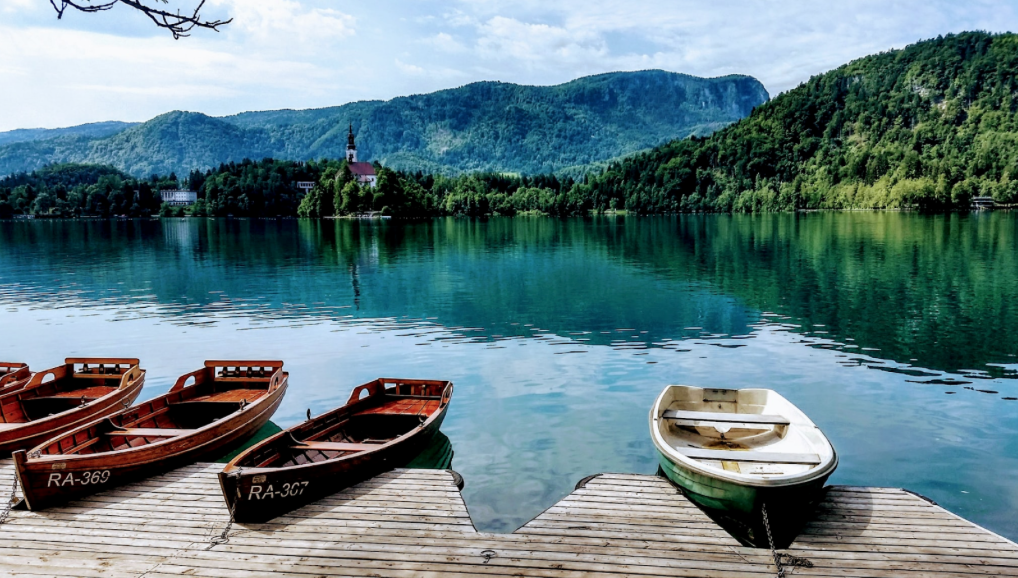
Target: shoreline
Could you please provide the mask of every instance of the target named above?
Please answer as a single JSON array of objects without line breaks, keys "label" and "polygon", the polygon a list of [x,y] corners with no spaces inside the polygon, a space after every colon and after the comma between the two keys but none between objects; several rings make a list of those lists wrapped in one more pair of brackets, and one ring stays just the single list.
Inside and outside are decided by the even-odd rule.
[{"label": "shoreline", "polygon": [[939,215],[958,215],[987,214],[997,212],[1009,213],[1018,209],[1018,205],[1002,205],[992,209],[978,208],[951,211],[927,212],[912,208],[852,208],[830,209],[798,209],[794,211],[722,212],[695,211],[691,212],[633,213],[623,210],[611,212],[592,212],[587,215],[556,216],[545,213],[531,211],[510,215],[497,214],[473,215],[436,215],[424,217],[412,217],[403,218],[391,215],[341,215],[321,217],[276,216],[195,216],[191,215],[173,216],[130,217],[126,216],[68,216],[16,215],[6,219],[0,219],[0,222],[53,221],[161,221],[201,219],[220,220],[282,220],[331,221],[329,220],[415,222],[448,217],[459,219],[518,218],[550,218],[554,219],[608,217],[657,217],[689,215],[775,215],[833,213],[911,213],[930,216]]}]

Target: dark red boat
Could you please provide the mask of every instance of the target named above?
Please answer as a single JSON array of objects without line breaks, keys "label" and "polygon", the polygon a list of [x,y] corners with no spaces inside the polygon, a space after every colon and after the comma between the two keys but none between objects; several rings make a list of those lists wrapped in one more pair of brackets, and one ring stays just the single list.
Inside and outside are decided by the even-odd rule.
[{"label": "dark red boat", "polygon": [[238,522],[262,522],[393,468],[405,466],[424,449],[439,430],[452,396],[453,384],[447,381],[381,378],[355,388],[346,405],[279,433],[246,450],[227,465],[219,477],[226,501]]},{"label": "dark red boat", "polygon": [[140,368],[138,358],[67,358],[64,365],[36,373],[24,387],[0,396],[0,454],[7,455],[15,450],[31,448],[55,436],[95,420],[124,410],[137,398],[144,384],[145,371]]},{"label": "dark red boat", "polygon": [[282,400],[287,386],[287,377],[281,361],[207,361],[203,369],[181,376],[168,393],[132,407],[116,415],[96,421],[47,441],[29,452],[14,452],[16,470],[29,510],[39,510],[81,496],[180,467],[204,458],[218,457],[239,446],[257,432],[271,417]]}]

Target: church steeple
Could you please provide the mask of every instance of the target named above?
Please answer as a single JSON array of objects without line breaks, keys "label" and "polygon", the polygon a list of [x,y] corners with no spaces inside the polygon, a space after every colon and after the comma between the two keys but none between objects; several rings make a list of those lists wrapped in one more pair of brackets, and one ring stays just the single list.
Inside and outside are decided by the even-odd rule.
[{"label": "church steeple", "polygon": [[347,161],[353,163],[357,162],[357,154],[354,136],[352,129],[352,123],[350,123],[348,137],[348,141],[346,153],[346,157]]}]

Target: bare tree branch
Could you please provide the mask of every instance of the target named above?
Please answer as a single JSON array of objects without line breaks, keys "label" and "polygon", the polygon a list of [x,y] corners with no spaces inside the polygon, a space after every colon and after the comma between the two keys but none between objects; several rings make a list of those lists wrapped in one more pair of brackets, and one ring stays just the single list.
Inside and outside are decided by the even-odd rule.
[{"label": "bare tree branch", "polygon": [[[175,39],[190,36],[190,31],[196,27],[209,29],[219,32],[218,27],[231,23],[233,18],[226,20],[203,20],[200,14],[206,0],[201,1],[191,14],[181,14],[179,10],[175,13],[159,9],[146,4],[146,0],[110,0],[93,2],[93,0],[49,0],[60,20],[68,7],[86,13],[92,13],[109,10],[119,3],[138,10],[147,16],[159,27],[168,29]],[[154,0],[165,4],[169,0]]]}]

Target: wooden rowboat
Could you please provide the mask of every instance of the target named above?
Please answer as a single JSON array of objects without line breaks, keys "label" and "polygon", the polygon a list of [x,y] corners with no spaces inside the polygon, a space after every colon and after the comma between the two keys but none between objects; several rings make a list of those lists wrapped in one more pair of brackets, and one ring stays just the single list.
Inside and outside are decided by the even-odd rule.
[{"label": "wooden rowboat", "polygon": [[282,361],[207,361],[204,368],[180,377],[168,393],[134,406],[116,415],[98,420],[49,440],[28,452],[14,452],[16,471],[29,509],[38,510],[81,496],[159,473],[206,458],[219,456],[246,441],[268,421],[279,405],[286,391],[288,374],[282,371]]},{"label": "wooden rowboat", "polygon": [[390,469],[406,465],[427,445],[438,431],[446,413],[453,391],[452,382],[382,378],[355,388],[346,405],[304,422],[263,441],[233,459],[219,476],[226,501],[238,522],[258,522],[265,521]]},{"label": "wooden rowboat", "polygon": [[35,374],[23,388],[0,396],[0,453],[7,455],[16,450],[30,448],[50,438],[100,418],[122,411],[136,399],[144,384],[145,371],[140,368],[137,359],[121,358],[67,358],[63,365]]},{"label": "wooden rowboat", "polygon": [[30,380],[32,374],[28,366],[24,363],[10,362],[0,362],[0,395],[22,389]]},{"label": "wooden rowboat", "polygon": [[651,437],[658,452],[661,469],[667,478],[682,488],[685,494],[737,538],[754,547],[769,547],[764,520],[765,509],[776,547],[784,548],[795,538],[821,496],[824,483],[837,467],[838,459],[834,448],[817,426],[801,411],[774,391],[765,389],[707,389],[673,384],[662,391],[649,414]]}]

